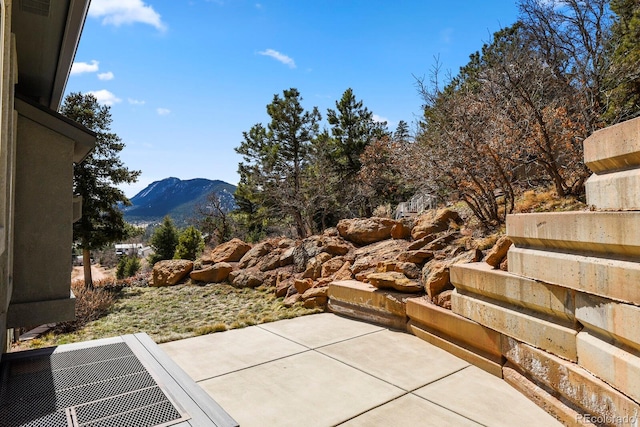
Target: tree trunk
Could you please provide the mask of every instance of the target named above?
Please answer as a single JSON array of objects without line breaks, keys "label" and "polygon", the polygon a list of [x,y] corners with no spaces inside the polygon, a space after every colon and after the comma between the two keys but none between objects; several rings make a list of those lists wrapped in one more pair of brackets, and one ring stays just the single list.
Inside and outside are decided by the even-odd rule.
[{"label": "tree trunk", "polygon": [[91,254],[90,249],[83,248],[83,261],[84,277],[85,289],[93,289],[93,285],[91,267]]}]

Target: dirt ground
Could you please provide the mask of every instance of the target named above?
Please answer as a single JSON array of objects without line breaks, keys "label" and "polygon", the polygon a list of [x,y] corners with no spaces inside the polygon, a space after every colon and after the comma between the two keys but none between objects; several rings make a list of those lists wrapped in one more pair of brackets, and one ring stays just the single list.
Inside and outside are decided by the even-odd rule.
[{"label": "dirt ground", "polygon": [[[92,279],[95,281],[114,277],[113,269],[109,270],[105,268],[98,264],[93,264],[95,265],[91,265]],[[84,266],[74,266],[72,271],[71,280],[80,280],[84,279]]]}]

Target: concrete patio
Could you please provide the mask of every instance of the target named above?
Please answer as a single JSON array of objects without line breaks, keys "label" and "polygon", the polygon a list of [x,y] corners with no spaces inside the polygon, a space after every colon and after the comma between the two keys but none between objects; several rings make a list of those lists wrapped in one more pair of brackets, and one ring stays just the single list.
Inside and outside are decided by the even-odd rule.
[{"label": "concrete patio", "polygon": [[561,424],[505,382],[412,335],[330,314],[324,313],[161,344],[161,348],[242,426],[370,426],[374,425],[395,426],[479,426],[557,426]]}]

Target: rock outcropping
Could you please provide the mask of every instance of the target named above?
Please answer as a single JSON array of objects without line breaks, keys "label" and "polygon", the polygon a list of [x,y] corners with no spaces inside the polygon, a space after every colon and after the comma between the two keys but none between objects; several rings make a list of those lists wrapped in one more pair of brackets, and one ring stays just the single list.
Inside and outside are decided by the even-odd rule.
[{"label": "rock outcropping", "polygon": [[[333,281],[344,280],[357,280],[379,289],[413,295],[425,295],[432,303],[449,308],[452,286],[449,279],[449,269],[452,264],[480,261],[483,253],[472,247],[464,236],[463,222],[457,212],[449,209],[428,212],[417,218],[396,221],[387,218],[342,219],[336,227],[302,240],[294,240],[287,238],[273,238],[251,245],[236,238],[212,249],[202,257],[202,268],[179,275],[181,281],[189,275],[191,281],[205,283],[228,283],[238,288],[264,286],[273,287],[277,297],[284,297],[286,306],[301,303],[308,307],[325,307],[327,303],[327,285]],[[177,261],[167,261],[154,266],[154,285],[176,283],[177,273],[170,275],[166,272],[168,265],[175,266]]]}]

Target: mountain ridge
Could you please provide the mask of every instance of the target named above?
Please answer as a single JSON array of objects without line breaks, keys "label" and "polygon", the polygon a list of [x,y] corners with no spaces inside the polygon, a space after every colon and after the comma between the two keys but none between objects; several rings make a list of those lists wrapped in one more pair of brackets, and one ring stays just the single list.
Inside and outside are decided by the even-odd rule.
[{"label": "mountain ridge", "polygon": [[237,208],[233,196],[236,186],[220,180],[211,180],[203,178],[184,180],[174,177],[170,177],[153,182],[130,199],[132,205],[122,208],[125,219],[129,222],[151,222],[158,221],[168,214],[177,222],[182,222],[194,216],[197,206],[206,203],[207,196],[213,192],[216,193],[226,211],[230,211]]}]

